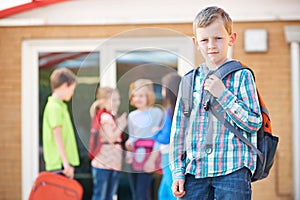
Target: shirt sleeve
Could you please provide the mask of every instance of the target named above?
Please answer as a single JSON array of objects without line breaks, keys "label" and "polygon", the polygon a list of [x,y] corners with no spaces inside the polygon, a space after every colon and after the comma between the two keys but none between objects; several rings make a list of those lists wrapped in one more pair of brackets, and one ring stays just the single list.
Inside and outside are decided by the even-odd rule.
[{"label": "shirt sleeve", "polygon": [[170,163],[170,168],[172,172],[173,180],[178,179],[184,179],[185,175],[186,168],[185,153],[185,130],[187,123],[188,120],[186,118],[183,114],[183,107],[181,97],[181,85],[180,85],[176,104],[173,118],[171,130],[170,145],[169,159]]},{"label": "shirt sleeve", "polygon": [[[256,133],[259,128],[261,127],[262,123],[262,119],[261,114],[257,92],[256,87],[252,73],[248,70],[241,70],[232,75],[233,80],[234,78],[234,85],[238,85],[238,87],[235,87],[233,92],[227,88],[217,100],[222,108],[224,109],[227,115],[238,127],[247,132],[252,133]],[[240,84],[236,84],[237,81]]]},{"label": "shirt sleeve", "polygon": [[170,142],[170,134],[172,122],[172,118],[171,120],[170,117],[166,111],[164,114],[164,118],[162,122],[162,126],[160,130],[155,134],[155,140],[159,142],[161,144],[169,144]]},{"label": "shirt sleeve", "polygon": [[48,117],[49,124],[52,129],[58,126],[62,126],[63,120],[63,109],[62,111],[61,107],[57,106],[52,106],[51,109],[48,110]]}]

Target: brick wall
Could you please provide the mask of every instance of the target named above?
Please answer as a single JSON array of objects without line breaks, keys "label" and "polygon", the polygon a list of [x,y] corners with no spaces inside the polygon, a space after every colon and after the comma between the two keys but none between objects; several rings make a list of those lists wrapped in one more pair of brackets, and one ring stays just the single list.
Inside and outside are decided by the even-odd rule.
[{"label": "brick wall", "polygon": [[[274,134],[280,136],[279,150],[276,158],[276,162],[270,178],[260,183],[254,184],[254,199],[292,199],[291,195],[293,194],[292,153],[292,133],[291,102],[290,61],[290,45],[285,41],[284,27],[287,23],[282,22],[280,23],[242,23],[235,26],[236,31],[241,33],[234,50],[233,57],[236,57],[248,64],[254,69],[256,76],[256,81],[261,93],[269,108],[273,127]],[[243,49],[243,34],[245,30],[251,28],[263,28],[268,30],[268,51],[265,53],[246,53]]]},{"label": "brick wall", "polygon": [[[293,189],[292,158],[292,142],[291,133],[292,129],[291,108],[290,58],[289,45],[285,42],[284,31],[284,25],[300,25],[300,22],[275,22],[243,23],[239,22],[234,25],[234,30],[238,33],[237,42],[233,49],[233,57],[247,63],[255,72],[258,86],[269,108],[271,114],[274,132],[280,137],[279,151],[276,158],[276,162],[269,179],[253,184],[253,200],[266,199],[275,200],[280,199],[285,200],[292,199]],[[1,132],[0,137],[0,167],[1,171],[0,176],[0,200],[10,200],[21,199],[21,87],[21,44],[24,39],[75,38],[90,38],[109,37],[125,31],[137,28],[150,27],[158,27],[171,29],[181,32],[186,35],[192,35],[191,24],[170,24],[168,25],[134,25],[112,26],[62,26],[40,27],[0,27],[0,92],[1,96],[0,101],[0,128]],[[244,31],[250,28],[263,28],[268,30],[268,51],[265,53],[247,53],[244,51],[243,38]],[[196,58],[196,63],[201,62],[202,58]],[[144,36],[148,36],[146,32]]]}]

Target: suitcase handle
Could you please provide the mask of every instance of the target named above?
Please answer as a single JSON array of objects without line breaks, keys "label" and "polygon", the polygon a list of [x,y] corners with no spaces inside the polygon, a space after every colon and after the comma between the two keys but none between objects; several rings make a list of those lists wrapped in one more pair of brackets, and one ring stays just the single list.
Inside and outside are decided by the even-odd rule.
[{"label": "suitcase handle", "polygon": [[65,170],[60,169],[62,170],[57,170],[49,171],[52,173],[61,175],[65,176],[66,175],[62,172]]}]

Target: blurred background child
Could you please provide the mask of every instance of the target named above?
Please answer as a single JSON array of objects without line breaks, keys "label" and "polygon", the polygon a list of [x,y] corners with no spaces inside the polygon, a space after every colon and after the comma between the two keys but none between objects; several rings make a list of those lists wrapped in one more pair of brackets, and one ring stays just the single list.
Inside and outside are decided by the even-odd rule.
[{"label": "blurred background child", "polygon": [[178,89],[180,84],[181,78],[175,71],[166,75],[162,79],[162,94],[164,102],[165,111],[164,112],[164,117],[162,127],[155,136],[155,140],[160,143],[160,149],[162,157],[162,161],[161,166],[162,166],[163,174],[160,184],[159,188],[158,197],[159,200],[168,200],[177,199],[173,195],[171,187],[172,185],[172,174],[169,167],[169,149],[172,120],[174,111],[177,98]]},{"label": "blurred background child", "polygon": [[94,183],[92,200],[112,200],[118,188],[119,180],[119,174],[122,167],[122,135],[123,131],[127,125],[127,116],[124,112],[120,117],[116,117],[119,108],[120,102],[120,96],[118,90],[108,87],[102,87],[98,89],[96,97],[97,99],[91,107],[90,112],[92,120],[95,116],[99,129],[99,137],[100,147],[99,151],[95,156],[91,162],[92,167],[93,183]]},{"label": "blurred background child", "polygon": [[50,82],[52,91],[52,95],[50,96],[44,110],[43,121],[43,145],[45,165],[47,171],[59,170],[63,169],[63,173],[70,178],[74,178],[74,166],[79,166],[79,158],[77,145],[74,131],[67,105],[64,101],[70,101],[74,93],[76,86],[76,78],[72,71],[71,71],[66,68],[61,68],[53,71],[50,77]]},{"label": "blurred background child", "polygon": [[[127,163],[131,163],[134,171],[133,173],[129,173],[129,179],[132,196],[132,200],[151,200],[151,187],[153,176],[153,171],[155,171],[155,161],[159,152],[159,148],[158,144],[154,139],[155,132],[153,132],[153,128],[160,125],[163,114],[162,110],[158,107],[154,107],[155,99],[152,80],[144,79],[139,79],[130,85],[129,97],[131,104],[137,109],[129,113],[128,118],[128,127],[129,137],[125,144],[128,151],[135,151],[134,153],[128,152],[126,158]],[[147,153],[145,149],[149,148],[149,143],[151,146],[151,152]],[[142,144],[138,148],[142,151],[137,152],[138,144]],[[144,149],[143,147],[144,142]]]}]

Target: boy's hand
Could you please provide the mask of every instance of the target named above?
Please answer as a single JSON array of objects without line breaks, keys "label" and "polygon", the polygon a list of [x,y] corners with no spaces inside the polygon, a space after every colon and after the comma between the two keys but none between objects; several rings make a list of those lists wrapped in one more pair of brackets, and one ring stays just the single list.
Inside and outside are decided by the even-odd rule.
[{"label": "boy's hand", "polygon": [[64,164],[64,168],[63,172],[65,175],[66,176],[73,179],[74,177],[74,167],[73,167],[68,164]]},{"label": "boy's hand", "polygon": [[178,198],[180,198],[184,196],[185,195],[184,186],[185,180],[179,179],[175,180],[174,179],[172,186],[172,191],[174,196]]},{"label": "boy's hand", "polygon": [[218,77],[214,75],[210,75],[205,81],[204,85],[204,89],[210,92],[213,96],[217,98],[220,97],[226,88],[222,81]]}]

